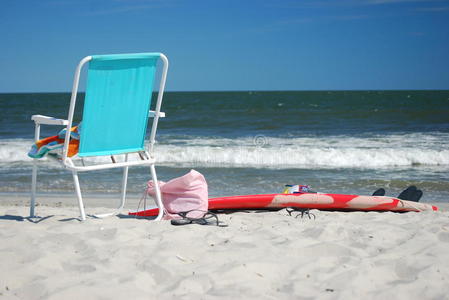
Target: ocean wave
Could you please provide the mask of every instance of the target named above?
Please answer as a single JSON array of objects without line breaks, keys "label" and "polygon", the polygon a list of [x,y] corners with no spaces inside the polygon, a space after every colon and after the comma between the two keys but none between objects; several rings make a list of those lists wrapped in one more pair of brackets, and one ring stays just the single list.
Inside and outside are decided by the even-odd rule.
[{"label": "ocean wave", "polygon": [[0,163],[19,162],[27,162],[27,161],[31,162],[32,160],[27,154],[33,142],[32,140],[24,139],[4,139],[0,141]]},{"label": "ocean wave", "polygon": [[437,166],[442,165],[449,165],[449,150],[438,151],[434,150],[412,149],[376,149],[346,148],[342,149],[332,148],[327,149],[306,147],[260,148],[252,149],[241,147],[220,148],[216,147],[180,147],[167,146],[159,148],[160,153],[158,160],[161,164],[183,166],[190,165],[194,166],[245,167],[292,168],[314,167],[329,168],[374,168],[427,165]]},{"label": "ocean wave", "polygon": [[[171,166],[206,167],[243,167],[292,169],[293,168],[380,168],[419,166],[449,166],[449,134],[415,134],[362,137],[343,136],[282,138],[262,136],[247,137],[236,139],[184,136],[178,137],[162,136],[161,141],[156,148],[156,157],[159,165]],[[13,139],[11,140],[0,140],[0,163],[5,166],[11,163],[28,164],[33,161],[26,154],[33,140]]]}]

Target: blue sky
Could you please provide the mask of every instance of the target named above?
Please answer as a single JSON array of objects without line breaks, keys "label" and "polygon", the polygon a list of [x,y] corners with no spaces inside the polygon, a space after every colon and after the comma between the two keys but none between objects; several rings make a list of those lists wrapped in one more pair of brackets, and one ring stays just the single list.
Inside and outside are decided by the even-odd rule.
[{"label": "blue sky", "polygon": [[60,0],[23,1],[17,0],[3,0],[0,5],[0,92],[70,92],[75,66],[82,57],[93,54],[100,54],[159,51],[165,53],[170,61],[167,89],[171,91],[235,90],[354,90],[377,89],[449,89],[449,0],[358,0],[288,1],[262,0],[258,1],[228,0],[191,1],[181,0]]}]

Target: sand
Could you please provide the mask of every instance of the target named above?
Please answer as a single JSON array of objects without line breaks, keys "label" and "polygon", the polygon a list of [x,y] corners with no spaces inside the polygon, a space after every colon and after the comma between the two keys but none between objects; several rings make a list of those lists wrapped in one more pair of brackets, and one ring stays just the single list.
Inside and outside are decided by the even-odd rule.
[{"label": "sand", "polygon": [[274,212],[240,212],[218,215],[229,227],[203,226],[198,225],[172,226],[169,221],[153,222],[143,219],[134,219],[123,215],[102,219],[89,218],[84,222],[79,221],[76,207],[61,205],[67,203],[67,199],[38,206],[35,211],[41,218],[27,220],[28,208],[23,205],[25,198],[3,199],[0,209],[0,299],[152,299],[158,297],[165,299],[247,299],[256,297],[262,299],[413,299],[447,299],[449,290],[449,215],[447,203],[440,212],[407,213],[347,212],[329,212],[313,210],[316,219],[290,217],[285,210]]}]

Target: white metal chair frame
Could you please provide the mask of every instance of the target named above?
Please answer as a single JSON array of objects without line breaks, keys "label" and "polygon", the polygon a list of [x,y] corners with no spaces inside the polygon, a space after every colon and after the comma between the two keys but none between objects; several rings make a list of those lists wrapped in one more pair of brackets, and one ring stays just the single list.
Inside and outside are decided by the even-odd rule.
[{"label": "white metal chair frame", "polygon": [[[162,52],[160,55],[163,65],[156,105],[154,111],[150,111],[150,115],[153,119],[149,142],[147,151],[135,153],[139,156],[140,160],[134,161],[128,161],[128,154],[120,154],[125,156],[123,162],[117,162],[112,158],[113,163],[102,163],[88,166],[84,165],[76,165],[70,156],[68,158],[68,153],[70,138],[70,130],[72,126],[81,70],[84,65],[92,59],[90,55],[82,59],[76,68],[73,85],[68,116],[68,120],[61,119],[40,115],[33,115],[31,119],[35,122],[35,134],[34,141],[40,140],[40,125],[59,125],[67,127],[61,161],[60,161],[66,169],[72,171],[81,219],[82,221],[86,220],[86,216],[78,177],[78,172],[115,168],[123,167],[123,171],[121,195],[121,202],[116,212],[98,215],[95,217],[104,217],[117,214],[123,209],[126,198],[126,191],[128,175],[128,169],[130,166],[149,165],[153,182],[157,182],[157,177],[155,169],[154,146],[156,133],[158,122],[160,117],[165,117],[165,113],[160,111],[165,85],[168,68],[168,59]],[[37,159],[33,159],[32,182],[30,209],[30,217],[35,217],[35,212],[37,173]],[[161,193],[158,184],[155,185],[156,197],[155,201],[159,208],[159,212],[156,220],[161,220],[164,214],[164,210]]]}]

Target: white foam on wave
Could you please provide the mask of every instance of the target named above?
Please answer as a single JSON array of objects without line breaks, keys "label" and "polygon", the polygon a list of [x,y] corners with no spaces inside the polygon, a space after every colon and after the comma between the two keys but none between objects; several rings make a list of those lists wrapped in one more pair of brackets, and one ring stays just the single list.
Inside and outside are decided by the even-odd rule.
[{"label": "white foam on wave", "polygon": [[346,148],[326,148],[302,147],[264,148],[249,149],[242,147],[232,147],[226,148],[202,146],[185,148],[169,146],[159,147],[158,161],[164,164],[174,165],[178,164],[185,165],[186,163],[197,166],[227,166],[231,167],[240,166],[285,168],[308,167],[351,168],[372,168],[419,165],[449,165],[449,150],[442,151],[417,149],[378,149]]},{"label": "white foam on wave", "polygon": [[[259,136],[234,139],[220,138],[189,137],[177,138],[164,136],[156,148],[156,155],[159,165],[174,166],[205,167],[211,166],[228,167],[285,168],[309,168],[313,167],[326,168],[380,168],[403,167],[420,165],[431,166],[449,166],[449,134],[439,133],[426,134],[420,133],[413,134],[361,137],[340,136],[322,137],[278,138]],[[31,140],[15,139],[11,140],[0,140],[0,163],[20,162],[28,163],[32,161],[26,154],[32,142]]]},{"label": "white foam on wave", "polygon": [[1,140],[0,138],[0,163],[27,161],[32,161],[32,159],[28,157],[27,153],[30,149],[31,145],[33,144],[33,140],[23,139],[7,139]]},{"label": "white foam on wave", "polygon": [[325,168],[375,168],[402,167],[418,165],[441,166],[449,166],[449,135],[437,133],[429,134],[413,133],[413,134],[361,137],[338,136],[322,137],[278,138],[259,136],[235,139],[213,138],[189,138],[166,141],[163,145],[158,145],[157,149],[159,162],[170,165],[237,167],[286,168],[316,167]]}]

